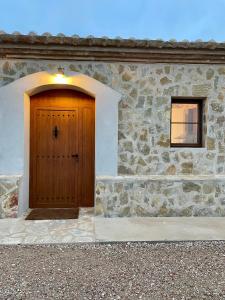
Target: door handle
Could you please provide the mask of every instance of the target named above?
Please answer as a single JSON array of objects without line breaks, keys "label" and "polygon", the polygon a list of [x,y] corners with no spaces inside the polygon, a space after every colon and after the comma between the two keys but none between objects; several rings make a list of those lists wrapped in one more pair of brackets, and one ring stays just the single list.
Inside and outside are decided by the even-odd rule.
[{"label": "door handle", "polygon": [[79,160],[79,154],[72,154],[72,158],[76,158],[74,159]]}]

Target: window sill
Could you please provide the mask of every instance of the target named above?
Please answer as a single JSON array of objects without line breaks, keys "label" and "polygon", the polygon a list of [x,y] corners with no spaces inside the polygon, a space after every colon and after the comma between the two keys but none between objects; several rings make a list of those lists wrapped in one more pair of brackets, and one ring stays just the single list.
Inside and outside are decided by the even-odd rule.
[{"label": "window sill", "polygon": [[197,150],[201,152],[203,152],[207,151],[207,148],[205,147],[184,147],[186,146],[182,147],[170,146],[170,149],[173,150],[189,151],[193,150]]}]

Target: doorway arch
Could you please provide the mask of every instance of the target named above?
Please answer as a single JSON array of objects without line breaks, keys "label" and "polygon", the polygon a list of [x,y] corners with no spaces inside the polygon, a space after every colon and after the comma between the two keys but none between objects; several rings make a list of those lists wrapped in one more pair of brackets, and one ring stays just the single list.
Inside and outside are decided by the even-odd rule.
[{"label": "doorway arch", "polygon": [[30,97],[42,91],[54,89],[72,89],[81,91],[95,98],[95,166],[95,172],[96,176],[117,176],[118,124],[118,103],[121,99],[121,95],[109,87],[94,79],[83,74],[72,72],[67,74],[67,81],[63,83],[57,83],[55,74],[47,72],[38,72],[19,79],[7,85],[0,88],[0,102],[5,114],[1,116],[1,122],[7,130],[0,132],[0,143],[5,146],[0,150],[1,161],[0,159],[0,168],[3,175],[22,175],[22,183],[20,188],[19,201],[19,214],[23,213],[29,207],[29,143],[30,129],[29,125],[30,121]]}]

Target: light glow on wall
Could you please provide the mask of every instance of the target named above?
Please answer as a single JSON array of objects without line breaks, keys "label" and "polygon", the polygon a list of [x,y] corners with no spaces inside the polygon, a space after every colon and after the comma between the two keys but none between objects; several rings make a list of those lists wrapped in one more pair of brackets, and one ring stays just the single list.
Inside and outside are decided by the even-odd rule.
[{"label": "light glow on wall", "polygon": [[67,76],[65,76],[64,68],[60,66],[58,67],[58,71],[57,73],[53,75],[53,83],[62,84],[69,84],[71,82],[71,78]]},{"label": "light glow on wall", "polygon": [[68,84],[70,80],[69,79],[69,78],[62,74],[56,74],[53,79],[54,83],[63,84]]}]

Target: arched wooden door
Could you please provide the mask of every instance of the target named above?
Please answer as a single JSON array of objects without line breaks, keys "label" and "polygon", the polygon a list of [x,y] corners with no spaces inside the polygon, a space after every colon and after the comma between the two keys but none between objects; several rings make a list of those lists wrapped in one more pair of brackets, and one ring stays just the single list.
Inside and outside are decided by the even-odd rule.
[{"label": "arched wooden door", "polygon": [[30,106],[30,208],[58,208],[89,207],[94,205],[94,199],[95,165],[94,161],[95,153],[95,102],[93,98],[80,92],[71,90],[49,90],[31,97]]}]

